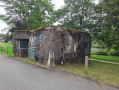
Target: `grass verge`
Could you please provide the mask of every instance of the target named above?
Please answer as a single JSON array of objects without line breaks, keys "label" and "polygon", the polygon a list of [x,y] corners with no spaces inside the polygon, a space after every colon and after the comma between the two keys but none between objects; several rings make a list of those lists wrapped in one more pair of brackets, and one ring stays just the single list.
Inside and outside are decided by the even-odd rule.
[{"label": "grass verge", "polygon": [[88,73],[86,74],[85,75],[85,70],[84,66],[85,67],[84,65],[74,64],[67,64],[63,66],[58,65],[54,67],[59,68],[66,71],[71,72],[75,74],[77,74],[87,77],[100,81],[106,83],[117,86],[119,86],[119,65],[115,65],[103,63],[92,61],[91,61],[89,65]]},{"label": "grass verge", "polygon": [[93,59],[97,59],[106,61],[115,62],[119,63],[119,56],[110,56],[98,55],[91,55],[92,60]]},{"label": "grass verge", "polygon": [[[13,44],[9,43],[0,43],[0,53],[3,54],[7,55],[8,56],[13,56]],[[7,51],[7,46],[8,48],[8,54]],[[2,51],[1,49],[2,46]]]},{"label": "grass verge", "polygon": [[28,58],[24,58],[16,57],[18,59],[24,62],[30,63],[33,64],[40,64],[34,60],[32,60]]}]

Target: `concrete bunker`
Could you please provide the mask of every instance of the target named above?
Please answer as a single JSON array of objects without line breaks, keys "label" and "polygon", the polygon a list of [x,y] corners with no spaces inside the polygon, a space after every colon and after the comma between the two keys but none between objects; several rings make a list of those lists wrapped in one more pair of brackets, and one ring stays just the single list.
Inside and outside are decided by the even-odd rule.
[{"label": "concrete bunker", "polygon": [[[28,38],[27,38],[29,42],[28,49],[28,54],[29,58],[33,59],[34,60],[39,61],[41,63],[50,66],[48,65],[61,64],[65,64],[66,62],[73,63],[84,63],[85,61],[85,56],[90,56],[91,48],[91,37],[89,33],[85,31],[75,30],[64,28],[53,26],[45,26],[47,27],[43,27],[35,30],[30,31],[32,30],[26,32],[28,36]],[[15,33],[14,31],[14,36],[19,33],[21,32],[17,31]],[[18,38],[14,38],[14,41],[17,39],[17,40],[21,39],[20,40],[22,39],[18,37]],[[14,51],[15,51],[16,44],[14,43]],[[17,52],[13,52],[16,53],[18,53]],[[26,55],[27,57],[27,54]]]}]

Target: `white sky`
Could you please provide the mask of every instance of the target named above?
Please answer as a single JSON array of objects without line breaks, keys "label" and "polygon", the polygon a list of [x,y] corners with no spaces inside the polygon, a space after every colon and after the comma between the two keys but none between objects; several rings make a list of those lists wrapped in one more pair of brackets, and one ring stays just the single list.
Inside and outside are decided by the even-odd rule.
[{"label": "white sky", "polygon": [[[7,25],[4,21],[0,20],[0,33],[2,33],[2,31],[1,30],[7,27]],[[6,14],[6,13],[3,7],[0,6],[0,16],[2,14]],[[1,6],[3,4],[1,3],[0,3]]]},{"label": "white sky", "polygon": [[[54,5],[55,10],[59,9],[60,7],[64,5],[64,0],[52,0],[52,2],[55,6]],[[4,22],[0,20],[0,33],[2,33],[2,31],[1,30],[7,27],[7,24]],[[5,14],[5,12],[4,8],[0,6],[0,14]],[[1,3],[0,3],[1,6],[3,4]],[[97,4],[97,1],[96,2]],[[56,24],[57,24],[57,23],[56,22]]]},{"label": "white sky", "polygon": [[55,6],[55,10],[59,9],[60,7],[64,5],[64,0],[52,0],[52,2]]}]

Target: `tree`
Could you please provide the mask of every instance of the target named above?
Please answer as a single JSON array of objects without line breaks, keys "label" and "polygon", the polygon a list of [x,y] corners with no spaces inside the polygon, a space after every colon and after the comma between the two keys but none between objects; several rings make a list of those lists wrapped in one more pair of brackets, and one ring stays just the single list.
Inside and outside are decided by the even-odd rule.
[{"label": "tree", "polygon": [[118,17],[119,13],[118,9],[119,5],[119,1],[117,0],[101,0],[99,4],[100,9],[101,11],[100,10],[101,20],[100,25],[97,25],[101,27],[100,32],[98,30],[98,33],[97,38],[101,39],[106,45],[108,49],[112,48],[117,49],[119,49],[119,17],[118,19],[119,15]]},{"label": "tree", "polygon": [[91,26],[92,22],[93,23],[91,15],[92,17],[93,13],[94,10],[93,9],[94,4],[90,1],[92,0],[65,0],[65,4],[66,4],[63,8],[58,10],[57,12],[56,10],[57,18],[61,19],[58,21],[62,24],[60,25],[63,26],[70,28],[79,29],[81,30],[86,29],[86,30],[90,28],[87,27]]},{"label": "tree", "polygon": [[57,20],[59,20],[60,24],[60,26],[71,28],[83,30],[86,30],[90,32],[93,38],[98,38],[96,39],[100,40],[105,43],[106,47],[109,49],[113,47],[118,48],[119,44],[119,11],[118,9],[119,5],[119,0],[98,0],[100,1],[99,4],[94,4],[93,5],[92,0],[65,0],[65,6],[60,9],[56,11]]},{"label": "tree", "polygon": [[9,32],[8,33],[7,32],[5,36],[4,40],[5,38],[5,43],[8,43],[9,39],[10,41],[10,36]]},{"label": "tree", "polygon": [[51,0],[1,0],[2,3],[4,3],[3,7],[4,7],[6,11],[6,15],[1,15],[0,18],[1,19],[7,22],[7,24],[12,25],[12,26],[17,28],[18,29],[36,29],[36,28],[48,25],[52,25],[54,21],[54,15],[53,6],[50,1]]}]

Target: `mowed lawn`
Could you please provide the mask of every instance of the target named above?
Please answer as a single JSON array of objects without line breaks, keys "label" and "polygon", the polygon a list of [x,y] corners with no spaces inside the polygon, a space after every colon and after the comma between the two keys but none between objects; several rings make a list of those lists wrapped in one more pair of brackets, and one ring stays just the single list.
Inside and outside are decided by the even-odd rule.
[{"label": "mowed lawn", "polygon": [[[13,44],[9,43],[0,43],[0,53],[4,54],[8,56],[13,56]],[[7,46],[8,48],[8,54],[7,51]],[[2,50],[1,52],[1,48],[2,46]]]},{"label": "mowed lawn", "polygon": [[94,59],[102,60],[107,61],[119,63],[119,56],[109,56],[97,55],[91,55],[91,58]]}]

